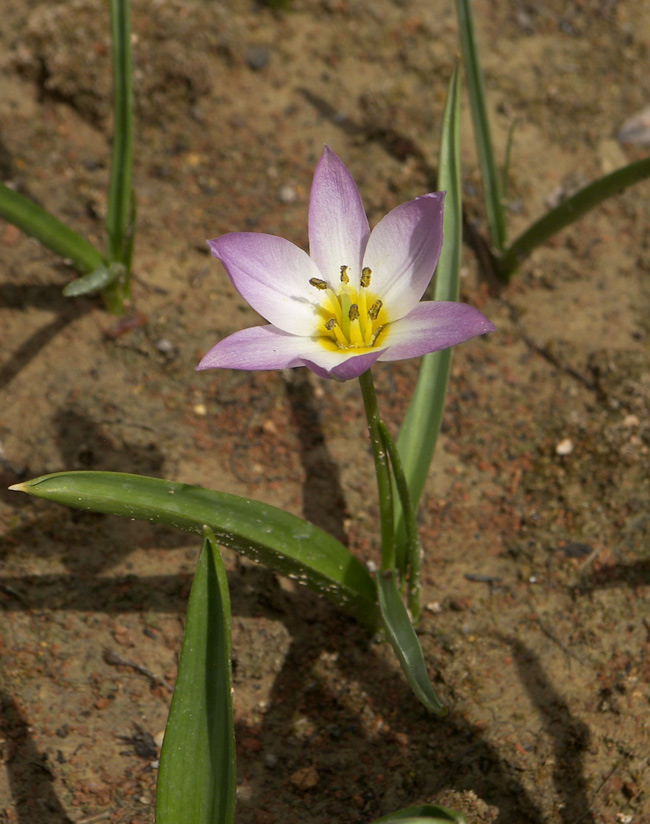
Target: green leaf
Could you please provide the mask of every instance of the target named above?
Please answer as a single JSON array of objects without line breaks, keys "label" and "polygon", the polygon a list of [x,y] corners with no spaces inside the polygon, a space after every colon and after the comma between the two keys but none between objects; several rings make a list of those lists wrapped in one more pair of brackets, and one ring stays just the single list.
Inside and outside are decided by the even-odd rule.
[{"label": "green leaf", "polygon": [[412,806],[390,814],[375,821],[373,824],[447,824],[452,821],[452,824],[467,824],[466,818],[463,814],[439,805],[424,804]]},{"label": "green leaf", "polygon": [[67,297],[75,297],[100,291],[119,280],[125,274],[125,267],[121,264],[117,263],[113,263],[108,266],[101,264],[96,270],[69,283],[63,290],[63,295]]},{"label": "green leaf", "polygon": [[[422,359],[416,387],[397,440],[397,445],[408,484],[413,507],[417,511],[435,449],[441,423],[453,349],[428,354]],[[432,295],[433,300],[457,301],[459,297],[460,261],[462,246],[462,195],[460,173],[461,164],[460,151],[460,73],[457,66],[450,81],[443,122],[440,152],[438,188],[446,192],[443,230],[444,240]],[[398,547],[403,549],[406,543],[406,530],[399,497],[395,495]],[[398,555],[398,567],[404,575],[404,552]]]},{"label": "green leaf", "polygon": [[109,242],[109,260],[124,263],[129,255],[129,224],[133,213],[132,204],[133,132],[133,101],[130,4],[129,0],[111,0],[111,22],[113,53],[113,76],[114,94],[113,145],[106,225]]},{"label": "green leaf", "polygon": [[242,497],[165,480],[121,473],[79,471],[55,473],[16,485],[10,488],[79,509],[102,512],[155,522],[202,534],[204,524],[212,528],[220,545],[236,550],[274,570],[312,588],[343,607],[372,629],[376,627],[378,616],[375,584],[365,566],[335,538],[312,524],[274,507]]},{"label": "green leaf", "polygon": [[446,715],[448,711],[438,698],[429,679],[422,650],[408,613],[399,593],[394,573],[389,571],[378,573],[376,581],[380,609],[387,638],[397,657],[407,681],[416,696],[429,711],[442,716]]},{"label": "green leaf", "polygon": [[235,737],[232,700],[231,641],[231,612],[226,571],[213,533],[206,527],[203,544],[190,595],[181,658],[161,755],[156,802],[156,824],[234,824],[236,790]]},{"label": "green leaf", "polygon": [[605,200],[623,191],[628,187],[650,176],[650,157],[629,164],[613,172],[594,181],[563,201],[524,231],[505,251],[497,263],[499,275],[507,281],[519,265],[535,248],[552,236],[578,219]]},{"label": "green leaf", "polygon": [[71,261],[73,266],[82,273],[95,271],[104,264],[103,256],[89,241],[28,198],[0,183],[0,217],[15,225],[27,234],[34,237],[49,249],[63,258]]},{"label": "green leaf", "polygon": [[498,252],[502,252],[507,240],[506,214],[503,205],[499,174],[495,159],[487,111],[484,81],[480,63],[478,46],[475,31],[470,0],[457,0],[456,4],[462,55],[465,66],[472,118],[483,186],[487,217],[492,243]]}]

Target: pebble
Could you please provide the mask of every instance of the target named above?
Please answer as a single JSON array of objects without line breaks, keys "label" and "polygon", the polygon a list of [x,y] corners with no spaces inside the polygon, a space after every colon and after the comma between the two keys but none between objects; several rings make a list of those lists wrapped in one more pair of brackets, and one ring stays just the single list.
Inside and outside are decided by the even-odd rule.
[{"label": "pebble", "polygon": [[298,196],[295,188],[290,185],[286,184],[279,188],[277,195],[278,200],[282,203],[287,204],[292,204],[297,200]]},{"label": "pebble", "polygon": [[574,450],[574,445],[573,441],[569,438],[565,438],[556,445],[555,450],[556,454],[560,456],[567,456],[571,454]]},{"label": "pebble", "polygon": [[638,146],[646,147],[650,146],[650,106],[647,106],[626,120],[621,127],[617,134],[618,141],[623,144],[632,144]]},{"label": "pebble", "polygon": [[269,49],[263,46],[252,46],[247,49],[245,57],[247,65],[254,71],[259,71],[265,68],[268,64],[270,60],[270,53]]}]

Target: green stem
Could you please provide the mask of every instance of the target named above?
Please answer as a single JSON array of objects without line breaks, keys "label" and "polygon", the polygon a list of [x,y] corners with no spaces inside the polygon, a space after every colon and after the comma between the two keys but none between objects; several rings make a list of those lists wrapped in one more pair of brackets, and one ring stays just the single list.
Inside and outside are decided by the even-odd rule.
[{"label": "green stem", "polygon": [[369,369],[359,377],[370,438],[374,457],[377,480],[381,526],[381,569],[391,571],[395,569],[395,542],[392,491],[390,472],[387,454],[381,430],[381,419],[379,413],[373,379]]},{"label": "green stem", "polygon": [[396,487],[400,498],[406,535],[406,550],[409,572],[408,603],[413,621],[417,623],[420,613],[421,564],[421,552],[417,524],[416,513],[412,503],[407,480],[397,447],[385,423],[380,420],[379,427],[384,443],[385,449],[389,456]]}]

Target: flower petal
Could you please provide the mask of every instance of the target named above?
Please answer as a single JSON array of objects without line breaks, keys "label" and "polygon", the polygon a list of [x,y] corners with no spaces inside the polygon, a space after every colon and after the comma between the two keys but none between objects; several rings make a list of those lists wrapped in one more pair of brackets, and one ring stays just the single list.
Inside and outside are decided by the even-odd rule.
[{"label": "flower petal", "polygon": [[322,377],[344,380],[356,377],[366,371],[381,355],[384,349],[371,350],[360,355],[351,355],[349,350],[331,351],[324,347],[318,340],[289,334],[271,325],[244,329],[222,340],[208,352],[197,366],[197,370],[216,368],[226,368],[246,370],[268,370],[306,366]]},{"label": "flower petal", "polygon": [[207,242],[213,254],[222,262],[235,287],[249,304],[261,315],[280,329],[298,335],[312,335],[317,324],[316,308],[320,303],[318,292],[308,281],[313,277],[321,278],[320,272],[306,253],[286,239],[262,233],[230,233]]},{"label": "flower petal", "polygon": [[495,326],[476,309],[468,304],[453,302],[438,301],[419,303],[407,316],[393,323],[388,327],[386,336],[381,342],[385,350],[378,360],[385,361],[401,360],[448,348],[463,342],[475,336],[494,331]]},{"label": "flower petal", "polygon": [[382,219],[375,227],[369,239],[363,262],[372,272],[371,289],[382,300],[391,320],[402,318],[416,306],[430,281],[437,265],[443,240],[443,218],[444,192],[429,194],[398,206]]},{"label": "flower petal", "polygon": [[[310,196],[309,225],[310,254],[326,280],[332,285],[340,283],[340,267],[345,265],[350,267],[350,275],[357,280],[360,276],[363,255],[370,233],[368,221],[358,188],[348,169],[330,147],[326,146],[315,172]],[[358,287],[358,281],[352,285]]]}]

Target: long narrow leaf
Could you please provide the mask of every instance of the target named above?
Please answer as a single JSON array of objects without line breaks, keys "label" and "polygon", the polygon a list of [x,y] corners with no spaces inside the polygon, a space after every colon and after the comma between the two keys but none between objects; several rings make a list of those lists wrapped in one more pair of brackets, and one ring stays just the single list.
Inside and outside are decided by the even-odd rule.
[{"label": "long narrow leaf", "polygon": [[492,243],[498,252],[502,252],[507,240],[507,228],[505,211],[503,205],[499,174],[495,158],[487,111],[485,89],[472,13],[471,0],[456,0],[461,49],[466,72],[472,118],[484,192],[486,211]]},{"label": "long narrow leaf", "polygon": [[201,533],[205,524],[212,528],[220,545],[236,550],[274,570],[312,588],[346,609],[373,629],[378,621],[375,584],[365,566],[332,536],[304,520],[271,506],[242,497],[175,482],[124,473],[79,471],[56,473],[15,485],[10,488],[76,508],[162,523],[188,531]]},{"label": "long narrow leaf", "polygon": [[399,593],[394,573],[385,571],[377,574],[377,588],[379,604],[386,635],[399,661],[407,681],[416,696],[428,710],[443,717],[448,711],[438,698],[429,679],[422,650],[409,616]]},{"label": "long narrow leaf", "polygon": [[[452,349],[426,355],[422,360],[417,384],[398,437],[397,444],[408,485],[413,507],[417,510],[434,452],[441,422],[450,368]],[[446,191],[443,232],[444,240],[432,296],[436,300],[457,301],[459,296],[459,277],[462,246],[462,197],[460,173],[460,72],[457,66],[450,81],[443,123],[440,151],[438,189]],[[395,495],[398,548],[406,545],[406,531],[399,501],[399,496]],[[403,552],[398,558],[398,567],[403,573]]]},{"label": "long narrow leaf", "polygon": [[448,824],[449,821],[453,824],[466,824],[466,818],[463,814],[442,806],[429,804],[423,804],[406,808],[383,817],[372,823],[375,824]]},{"label": "long narrow leaf", "polygon": [[29,235],[34,237],[53,252],[70,261],[75,268],[82,273],[93,272],[103,265],[104,261],[99,251],[85,238],[28,198],[0,183],[0,216],[16,226]]},{"label": "long narrow leaf", "polygon": [[498,263],[499,273],[506,281],[524,259],[538,246],[555,234],[578,219],[608,198],[620,193],[633,184],[650,177],[650,157],[629,164],[613,172],[594,181],[563,201],[524,231],[505,251]]},{"label": "long narrow leaf", "polygon": [[109,240],[109,261],[125,262],[126,245],[131,214],[133,149],[133,98],[130,11],[130,0],[111,0],[111,21],[113,53],[114,103],[113,144],[110,185],[109,189],[106,227]]},{"label": "long narrow leaf", "polygon": [[232,699],[231,636],[231,618],[228,585],[225,568],[213,533],[206,528],[202,549],[190,594],[181,659],[161,755],[156,804],[156,824],[234,824],[236,789],[235,740]]}]

